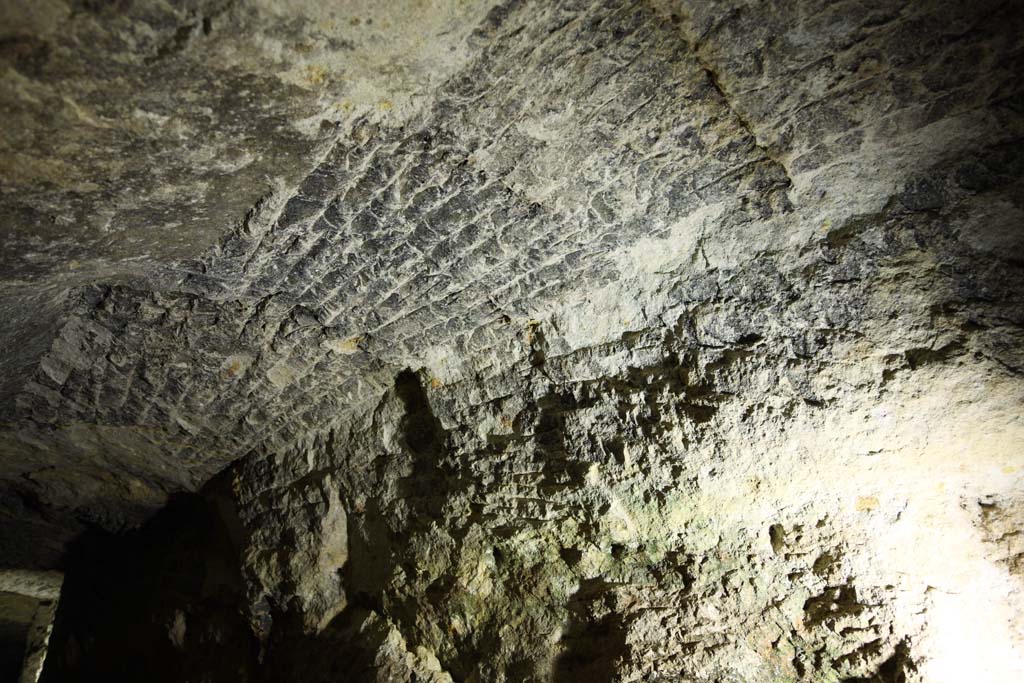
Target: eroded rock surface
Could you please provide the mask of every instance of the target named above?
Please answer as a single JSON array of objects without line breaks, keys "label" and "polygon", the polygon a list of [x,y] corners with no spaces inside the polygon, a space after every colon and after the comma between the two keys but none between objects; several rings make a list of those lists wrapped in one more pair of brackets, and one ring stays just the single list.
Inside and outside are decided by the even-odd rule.
[{"label": "eroded rock surface", "polygon": [[[20,564],[53,564],[76,532],[118,532],[159,509],[170,492],[204,490],[197,508],[169,509],[131,536],[143,575],[176,577],[125,584],[84,568],[54,638],[78,649],[60,659],[60,676],[167,680],[594,681],[1005,681],[1024,673],[1021,566],[1024,321],[1022,119],[1024,24],[1014,3],[659,2],[417,3],[409,8],[257,2],[159,6],[170,42],[136,40],[117,68],[131,97],[158,97],[197,149],[167,152],[183,170],[150,176],[157,152],[126,156],[153,181],[109,217],[121,237],[97,238],[97,190],[24,181],[39,191],[4,194],[25,219],[74,196],[83,215],[66,235],[95,265],[74,274],[60,245],[44,235],[31,267],[14,231],[9,306],[33,312],[33,344],[10,356],[12,409],[3,433],[3,551]],[[96,31],[120,42],[164,24],[142,4],[70,11],[36,62],[11,62],[24,108],[29,85],[54,93],[69,31]],[[218,558],[208,581],[171,571],[156,549],[164,538],[184,556]],[[255,96],[194,123],[178,100],[194,88],[205,98]],[[129,637],[162,654],[151,661],[115,662],[108,644]],[[105,619],[88,608],[105,597],[122,606]],[[224,643],[233,660],[212,661],[210,643]],[[166,210],[185,226],[164,240]],[[90,163],[126,155],[111,142]],[[122,128],[133,120],[124,110],[103,115]],[[44,145],[38,159],[75,159]],[[88,567],[90,552],[79,549],[70,566]],[[199,74],[184,89],[170,74]]]}]

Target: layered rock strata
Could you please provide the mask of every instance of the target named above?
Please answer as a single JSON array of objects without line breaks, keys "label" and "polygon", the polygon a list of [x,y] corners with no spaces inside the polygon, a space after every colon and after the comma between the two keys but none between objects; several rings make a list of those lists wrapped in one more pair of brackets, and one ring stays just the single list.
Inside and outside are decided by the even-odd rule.
[{"label": "layered rock strata", "polygon": [[[223,177],[251,194],[212,190],[199,207],[213,222],[188,218],[187,250],[156,251],[138,268],[68,233],[103,266],[79,280],[64,273],[50,240],[44,267],[10,276],[10,310],[40,310],[31,347],[6,362],[20,369],[3,438],[2,548],[12,563],[69,566],[54,676],[207,680],[706,681],[1011,681],[1022,669],[1021,562],[1024,324],[1021,16],[1012,3],[659,2],[436,3],[421,14],[356,7],[329,16],[310,6],[281,32],[308,45],[308,61],[274,48],[272,3],[230,3],[194,13],[171,51],[125,62],[197,67],[195,49],[236,54],[238,38],[219,38],[215,27],[232,22],[263,51],[230,69],[324,66],[324,83],[269,92],[266,106],[305,107],[302,143],[263,133],[240,107],[189,134],[253,135],[287,160],[263,186],[232,167]],[[146,579],[127,584],[98,572],[94,548],[130,559]],[[159,658],[118,662],[109,646],[126,636],[160,649]],[[387,22],[406,49],[339,42]],[[47,54],[10,72],[44,89],[54,73]],[[135,526],[177,493],[195,491],[120,542],[98,537]],[[412,76],[380,81],[359,55]],[[160,555],[163,544],[195,561],[182,573]],[[398,93],[382,107],[365,85],[387,82]],[[90,593],[124,607],[97,617]],[[363,93],[346,107],[325,104],[343,93]],[[218,662],[208,654],[217,642],[232,656]],[[210,75],[226,94],[242,86]],[[408,38],[435,29],[438,42]],[[328,66],[355,70],[347,82]]]}]

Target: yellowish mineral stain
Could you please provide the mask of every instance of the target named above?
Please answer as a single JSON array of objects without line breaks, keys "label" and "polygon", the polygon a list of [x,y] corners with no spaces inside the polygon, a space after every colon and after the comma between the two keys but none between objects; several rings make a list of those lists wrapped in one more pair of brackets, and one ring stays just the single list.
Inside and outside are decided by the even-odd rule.
[{"label": "yellowish mineral stain", "polygon": [[876,496],[861,496],[857,498],[856,505],[856,510],[860,512],[872,511],[878,507],[879,501]]},{"label": "yellowish mineral stain", "polygon": [[363,341],[364,337],[360,335],[356,335],[345,339],[335,339],[325,342],[325,347],[334,352],[339,354],[348,355],[354,354],[360,350],[360,345]]},{"label": "yellowish mineral stain", "polygon": [[525,340],[528,345],[532,344],[535,340],[537,331],[541,324],[539,320],[530,319],[526,324]]},{"label": "yellowish mineral stain", "polygon": [[233,354],[225,358],[221,367],[221,375],[223,379],[230,379],[238,377],[244,374],[249,367],[252,361],[251,357],[245,354]]},{"label": "yellowish mineral stain", "polygon": [[328,72],[326,68],[320,65],[311,65],[307,67],[304,80],[309,86],[321,86],[328,80]]}]

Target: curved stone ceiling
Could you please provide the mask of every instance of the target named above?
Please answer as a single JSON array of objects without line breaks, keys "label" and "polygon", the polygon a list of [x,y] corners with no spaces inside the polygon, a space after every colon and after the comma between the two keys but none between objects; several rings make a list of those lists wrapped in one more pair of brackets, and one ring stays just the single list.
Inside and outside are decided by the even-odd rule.
[{"label": "curved stone ceiling", "polygon": [[[2,177],[4,357],[4,424],[0,442],[1,549],[12,564],[52,565],[67,539],[89,526],[122,529],[159,507],[170,492],[197,489],[221,468],[249,453],[284,448],[374,403],[403,367],[425,368],[439,386],[499,374],[509,365],[508,340],[543,328],[543,353],[552,358],[687,318],[695,342],[712,347],[772,337],[806,344],[815,329],[839,335],[882,305],[856,290],[864,266],[840,253],[867,226],[917,220],[934,240],[920,252],[937,260],[919,309],[911,303],[897,315],[903,341],[929,316],[963,315],[979,334],[938,339],[926,327],[908,354],[970,354],[1017,374],[1021,369],[1019,292],[1019,254],[1022,37],[1020,19],[1008,4],[966,8],[955,3],[801,2],[748,4],[741,2],[424,2],[410,9],[354,2],[329,10],[318,3],[229,2],[48,2],[25,12],[23,3],[4,2],[3,87]],[[944,246],[955,232],[976,254],[962,259]],[[747,273],[736,290],[722,294],[721,273]],[[730,319],[723,301],[741,301],[744,320]],[[801,308],[801,288],[816,289],[815,305]],[[889,331],[880,325],[872,342],[884,348]],[[896,228],[876,249],[903,238]],[[957,210],[972,217],[950,227]]]}]

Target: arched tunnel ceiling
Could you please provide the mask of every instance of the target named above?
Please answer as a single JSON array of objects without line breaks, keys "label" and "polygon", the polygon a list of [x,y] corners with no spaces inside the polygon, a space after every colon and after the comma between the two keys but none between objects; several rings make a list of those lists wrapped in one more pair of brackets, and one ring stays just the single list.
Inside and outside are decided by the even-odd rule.
[{"label": "arched tunnel ceiling", "polygon": [[[543,321],[548,356],[559,356],[690,319],[693,343],[722,346],[748,335],[795,339],[810,331],[856,329],[881,347],[914,338],[917,320],[882,323],[880,292],[858,292],[840,249],[865,226],[935,219],[931,242],[913,248],[953,270],[921,282],[1019,342],[1021,314],[1004,258],[1020,249],[1020,151],[1024,27],[1012,3],[772,2],[505,2],[341,3],[248,1],[6,3],[0,43],[3,72],[2,190],[3,432],[0,438],[1,546],[13,564],[55,563],[64,542],[90,524],[120,529],[160,506],[170,491],[195,489],[229,463],[256,450],[285,447],[374,402],[403,367],[427,368],[439,385],[502,374],[512,338]],[[1020,345],[988,341],[956,346],[1020,373]],[[939,216],[952,207],[975,216],[954,228],[980,261],[958,260],[942,250],[951,237]],[[945,344],[921,326],[917,349],[943,349]],[[702,306],[745,320],[692,316]],[[906,316],[933,315],[907,301]]]}]

